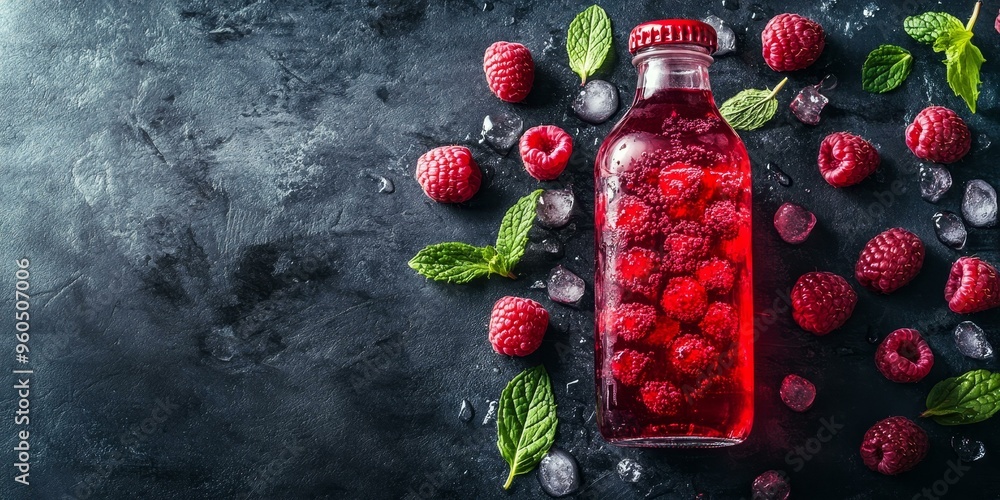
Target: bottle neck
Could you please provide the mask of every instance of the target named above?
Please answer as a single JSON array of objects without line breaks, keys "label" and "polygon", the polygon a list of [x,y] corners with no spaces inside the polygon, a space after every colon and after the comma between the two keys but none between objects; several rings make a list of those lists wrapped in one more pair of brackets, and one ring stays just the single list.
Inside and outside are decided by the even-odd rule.
[{"label": "bottle neck", "polygon": [[689,89],[710,91],[708,68],[713,61],[706,48],[693,45],[671,45],[652,47],[640,50],[632,59],[638,71],[638,82],[635,99],[636,104],[660,91],[672,89]]}]

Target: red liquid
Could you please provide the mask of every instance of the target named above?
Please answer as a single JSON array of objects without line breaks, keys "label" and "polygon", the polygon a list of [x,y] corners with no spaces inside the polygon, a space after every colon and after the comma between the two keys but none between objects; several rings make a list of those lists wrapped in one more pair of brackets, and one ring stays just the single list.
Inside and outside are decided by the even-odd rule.
[{"label": "red liquid", "polygon": [[740,442],[750,433],[753,410],[753,324],[751,266],[751,195],[749,158],[741,141],[719,114],[709,90],[669,89],[637,101],[604,142],[597,157],[595,226],[597,242],[596,305],[596,369],[599,429],[610,443],[639,446],[723,446]]}]

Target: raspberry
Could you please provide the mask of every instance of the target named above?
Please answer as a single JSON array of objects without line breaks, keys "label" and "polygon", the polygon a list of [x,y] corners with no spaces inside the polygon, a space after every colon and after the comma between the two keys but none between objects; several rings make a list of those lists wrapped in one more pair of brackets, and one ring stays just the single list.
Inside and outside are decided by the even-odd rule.
[{"label": "raspberry", "polygon": [[683,394],[679,388],[671,382],[663,381],[646,382],[641,389],[641,396],[644,403],[649,410],[656,414],[663,416],[673,416],[679,413],[684,402],[684,398]]},{"label": "raspberry", "polygon": [[650,345],[669,346],[677,337],[681,331],[681,325],[677,320],[662,315],[658,317],[652,333],[646,338],[646,342]]},{"label": "raspberry", "polygon": [[911,469],[919,463],[926,455],[929,445],[928,437],[925,431],[907,418],[900,416],[893,416],[878,422],[865,433],[860,450],[861,457],[865,465],[872,470],[887,475],[894,475]]},{"label": "raspberry", "polygon": [[658,183],[661,195],[668,205],[675,205],[682,201],[688,201],[697,197],[700,191],[703,174],[702,169],[688,166],[678,162],[664,168],[659,172]]},{"label": "raspberry", "polygon": [[971,147],[971,134],[966,124],[953,110],[940,106],[930,106],[918,113],[913,122],[905,130],[905,142],[914,155],[921,159],[937,163],[953,163],[963,158],[969,151]]},{"label": "raspberry", "polygon": [[736,333],[738,323],[735,309],[729,304],[721,302],[714,302],[708,308],[699,326],[704,334],[713,340],[718,345],[723,345],[732,340]]},{"label": "raspberry", "polygon": [[443,146],[431,150],[425,153],[417,159],[416,177],[424,192],[435,201],[443,203],[459,203],[467,201],[479,190],[481,182],[481,171],[472,157],[471,151],[463,146]]},{"label": "raspberry", "polygon": [[638,340],[648,335],[655,327],[657,311],[653,306],[636,303],[626,303],[621,305],[615,310],[614,329],[617,336],[627,341],[633,341]]},{"label": "raspberry", "polygon": [[786,13],[774,17],[766,25],[761,36],[763,47],[763,57],[768,66],[777,71],[793,71],[806,68],[818,59],[825,46],[825,35],[822,26],[812,20],[799,15]]},{"label": "raspberry", "polygon": [[705,191],[709,198],[724,200],[730,200],[738,196],[744,188],[746,180],[746,176],[737,171],[706,171],[702,180]]},{"label": "raspberry", "polygon": [[889,294],[910,282],[921,270],[925,254],[924,246],[920,238],[911,232],[901,228],[894,228],[885,231],[871,239],[862,250],[855,268],[855,277],[862,286],[875,292]]},{"label": "raspberry", "polygon": [[980,312],[1000,305],[1000,282],[996,269],[988,263],[976,257],[960,257],[952,266],[945,288],[945,297],[950,309],[954,312],[962,314]]},{"label": "raspberry", "polygon": [[708,206],[704,212],[703,221],[704,226],[722,239],[732,239],[737,235],[741,221],[735,203],[729,200],[722,200],[714,203]]},{"label": "raspberry", "polygon": [[663,295],[661,304],[667,315],[682,322],[695,323],[701,320],[707,308],[707,295],[705,289],[696,281],[689,277],[677,277],[669,281]]},{"label": "raspberry", "polygon": [[540,181],[547,181],[556,179],[564,170],[572,153],[572,137],[560,128],[552,125],[543,125],[528,129],[520,138],[519,149],[523,164],[528,174]]},{"label": "raspberry", "polygon": [[650,201],[659,201],[659,190],[658,186],[659,178],[659,167],[653,165],[648,157],[648,153],[643,153],[641,157],[632,160],[627,170],[621,171],[618,175],[619,179],[624,190],[629,193]]},{"label": "raspberry", "polygon": [[624,349],[613,356],[610,364],[612,373],[615,379],[626,386],[636,386],[642,382],[647,368],[652,359],[647,355],[631,349]]},{"label": "raspberry", "polygon": [[627,291],[652,299],[656,297],[662,284],[662,276],[658,268],[658,254],[651,250],[640,248],[630,248],[619,253],[617,258],[614,262],[617,272],[617,279]]},{"label": "raspberry", "polygon": [[861,137],[844,132],[836,132],[827,136],[821,143],[818,158],[819,171],[823,177],[830,185],[838,188],[855,185],[861,182],[877,169],[880,163],[880,157],[876,149],[868,142]]},{"label": "raspberry", "polygon": [[695,276],[700,283],[708,290],[720,293],[726,293],[732,288],[735,278],[735,271],[731,262],[727,260],[718,258],[713,258],[699,264]]},{"label": "raspberry", "polygon": [[483,66],[489,88],[501,100],[514,103],[524,100],[530,92],[534,77],[534,63],[530,52],[523,44],[500,41],[491,45],[485,52]]},{"label": "raspberry", "polygon": [[708,256],[711,249],[710,241],[704,229],[699,225],[690,221],[682,221],[676,225],[670,233],[664,239],[665,258],[662,263],[663,270],[672,273],[690,273],[695,271],[700,261]]},{"label": "raspberry", "polygon": [[537,302],[532,300],[518,297],[507,296],[500,299],[495,303],[491,314],[489,326],[489,341],[497,353],[513,356],[525,356],[532,353],[540,346],[549,322],[549,314],[545,308]]},{"label": "raspberry", "polygon": [[712,372],[718,359],[718,352],[707,340],[700,336],[692,334],[685,334],[676,339],[670,349],[669,354],[674,370],[687,380],[698,380],[703,379]]},{"label": "raspberry", "polygon": [[810,272],[801,276],[794,286],[791,293],[792,307],[792,315],[797,324],[805,330],[818,335],[824,335],[843,325],[851,315],[856,304],[857,297],[854,291],[843,277],[829,272]]},{"label": "raspberry", "polygon": [[933,366],[934,356],[929,346],[921,336],[918,330],[907,328],[901,328],[890,333],[879,346],[875,355],[875,360],[877,368],[888,380],[899,383],[918,382],[928,374]]},{"label": "raspberry", "polygon": [[653,240],[659,231],[657,217],[653,210],[638,198],[633,196],[623,195],[615,204],[611,211],[612,216],[611,225],[614,229],[617,242],[624,246],[647,243]]}]

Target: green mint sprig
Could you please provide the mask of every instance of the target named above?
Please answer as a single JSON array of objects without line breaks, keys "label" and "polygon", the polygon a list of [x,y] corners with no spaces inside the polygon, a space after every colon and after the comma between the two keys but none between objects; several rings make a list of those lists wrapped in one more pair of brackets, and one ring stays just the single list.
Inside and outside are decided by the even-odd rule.
[{"label": "green mint sprig", "polygon": [[539,189],[522,198],[506,212],[499,229],[496,244],[479,247],[459,242],[447,242],[430,245],[422,249],[408,262],[409,266],[423,276],[438,281],[459,284],[467,283],[475,279],[496,274],[514,279],[513,268],[524,255],[528,234],[536,216],[536,208],[537,201],[543,190]]},{"label": "green mint sprig", "polygon": [[976,3],[973,13],[968,23],[964,27],[957,18],[948,14],[931,12],[907,18],[904,22],[904,28],[909,35],[922,43],[931,44],[935,52],[944,52],[948,83],[955,95],[961,97],[971,111],[975,114],[979,93],[979,88],[982,83],[980,75],[981,67],[985,60],[979,48],[972,43],[973,28],[981,10],[982,1]]},{"label": "green mint sprig", "polygon": [[508,490],[515,476],[529,472],[540,462],[554,442],[558,422],[553,391],[549,377],[544,367],[540,365],[522,372],[509,382],[501,394],[497,419],[497,445],[502,456],[509,465],[510,471],[503,488]]},{"label": "green mint sprig", "polygon": [[913,58],[910,52],[898,46],[892,45],[881,45],[868,55],[862,67],[862,85],[865,91],[876,93],[884,93],[899,87],[906,79],[912,70]]},{"label": "green mint sprig", "polygon": [[719,110],[724,119],[736,130],[753,130],[761,128],[776,114],[778,103],[775,97],[788,81],[786,76],[773,90],[763,89],[749,89],[741,91],[723,103]]},{"label": "green mint sprig", "polygon": [[569,25],[567,37],[567,49],[570,67],[580,77],[584,85],[588,77],[593,75],[606,61],[612,46],[612,39],[611,22],[605,11],[599,5],[592,5],[575,17]]},{"label": "green mint sprig", "polygon": [[1000,410],[1000,372],[992,374],[989,370],[978,369],[944,380],[933,387],[926,400],[927,410],[922,413],[921,417],[931,417],[941,425],[955,425],[975,423],[988,419]]}]

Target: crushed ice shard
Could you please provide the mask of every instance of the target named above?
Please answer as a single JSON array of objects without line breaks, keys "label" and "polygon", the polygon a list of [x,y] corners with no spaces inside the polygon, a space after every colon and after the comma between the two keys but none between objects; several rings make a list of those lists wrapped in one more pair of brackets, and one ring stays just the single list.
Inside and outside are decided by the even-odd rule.
[{"label": "crushed ice shard", "polygon": [[717,49],[713,54],[714,57],[726,55],[735,52],[736,48],[736,37],[734,32],[731,27],[726,24],[720,17],[710,15],[701,20],[715,29],[717,36]]},{"label": "crushed ice shard", "polygon": [[790,107],[797,119],[803,123],[810,125],[817,125],[820,121],[820,114],[829,101],[827,97],[820,92],[820,87],[824,85],[822,81],[820,84],[808,86],[804,87],[791,102]]},{"label": "crushed ice shard", "polygon": [[935,203],[940,200],[952,185],[952,178],[949,170],[944,167],[933,165],[922,165],[919,170],[919,183],[922,198],[930,202]]},{"label": "crushed ice shard", "polygon": [[539,223],[544,226],[550,228],[559,228],[565,226],[571,219],[575,205],[575,197],[571,187],[562,189],[546,190],[538,199],[536,207],[536,215]]},{"label": "crushed ice shard", "polygon": [[484,142],[497,152],[501,154],[505,154],[519,141],[523,127],[523,120],[518,116],[506,110],[486,116],[483,121],[480,143]]},{"label": "crushed ice shard", "polygon": [[974,227],[991,227],[996,224],[998,207],[996,191],[990,184],[980,179],[973,179],[967,183],[962,202],[962,213],[966,221]]},{"label": "crushed ice shard", "polygon": [[619,98],[617,88],[607,81],[594,79],[587,82],[573,101],[571,106],[574,112],[580,119],[593,124],[599,124],[608,120],[619,109]]},{"label": "crushed ice shard", "polygon": [[569,305],[577,305],[585,293],[585,284],[582,278],[573,273],[561,265],[557,265],[550,273],[547,284],[548,295],[553,301]]},{"label": "crushed ice shard", "polygon": [[951,248],[960,250],[965,246],[967,238],[967,230],[961,218],[955,213],[948,211],[941,211],[933,214],[933,220],[937,237],[943,243]]},{"label": "crushed ice shard", "polygon": [[971,321],[965,321],[958,324],[954,331],[954,339],[959,351],[965,356],[971,358],[981,360],[989,359],[993,357],[993,347],[987,338],[985,333],[978,325]]}]

